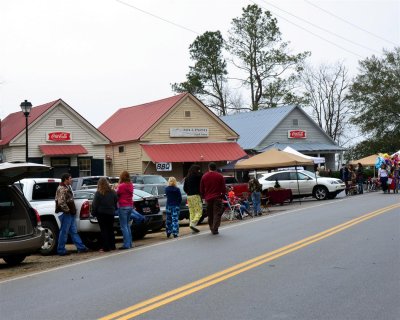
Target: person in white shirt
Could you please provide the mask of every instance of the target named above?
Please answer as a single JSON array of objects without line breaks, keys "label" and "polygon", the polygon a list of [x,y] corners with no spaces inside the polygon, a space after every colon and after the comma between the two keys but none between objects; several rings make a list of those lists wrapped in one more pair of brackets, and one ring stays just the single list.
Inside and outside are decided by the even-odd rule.
[{"label": "person in white shirt", "polygon": [[388,183],[387,185],[389,173],[388,172],[386,164],[382,164],[380,169],[378,171],[378,176],[380,180],[382,189],[384,193],[387,193],[388,187]]}]

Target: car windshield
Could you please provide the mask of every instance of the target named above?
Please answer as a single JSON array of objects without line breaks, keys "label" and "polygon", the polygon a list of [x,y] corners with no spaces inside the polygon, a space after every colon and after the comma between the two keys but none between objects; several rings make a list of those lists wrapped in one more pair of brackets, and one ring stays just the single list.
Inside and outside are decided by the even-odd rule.
[{"label": "car windshield", "polygon": [[142,176],[138,175],[139,176],[131,176],[131,179],[133,183],[142,184],[166,184],[167,182],[167,180],[163,177],[159,175],[146,175]]}]

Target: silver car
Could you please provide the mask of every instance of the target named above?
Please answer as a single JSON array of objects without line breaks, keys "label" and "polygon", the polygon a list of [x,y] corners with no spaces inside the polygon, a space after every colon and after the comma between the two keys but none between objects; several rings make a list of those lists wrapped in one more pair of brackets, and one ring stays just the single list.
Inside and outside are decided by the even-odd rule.
[{"label": "silver car", "polygon": [[45,237],[44,229],[41,227],[39,214],[33,209],[20,191],[13,183],[21,179],[50,170],[48,166],[31,163],[0,163],[0,256],[8,265],[16,265],[20,263],[29,255],[36,252],[42,247]]}]

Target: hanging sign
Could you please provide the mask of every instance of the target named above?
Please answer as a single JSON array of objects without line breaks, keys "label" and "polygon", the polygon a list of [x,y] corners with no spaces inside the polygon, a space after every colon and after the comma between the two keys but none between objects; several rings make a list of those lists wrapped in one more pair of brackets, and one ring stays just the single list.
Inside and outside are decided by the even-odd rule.
[{"label": "hanging sign", "polygon": [[64,141],[71,141],[72,139],[71,133],[69,132],[48,132],[46,136],[46,140],[49,141],[57,141],[55,142]]},{"label": "hanging sign", "polygon": [[289,130],[288,133],[288,138],[291,139],[306,139],[306,131],[304,130]]},{"label": "hanging sign", "polygon": [[159,171],[172,171],[172,163],[168,162],[170,163],[164,162],[158,162],[160,163],[156,163],[156,170]]}]

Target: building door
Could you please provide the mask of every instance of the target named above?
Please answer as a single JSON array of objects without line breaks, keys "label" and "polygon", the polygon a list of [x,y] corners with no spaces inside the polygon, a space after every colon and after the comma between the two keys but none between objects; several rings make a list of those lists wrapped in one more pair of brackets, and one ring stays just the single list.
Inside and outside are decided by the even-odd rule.
[{"label": "building door", "polygon": [[70,158],[51,158],[50,160],[54,178],[61,178],[62,174],[67,173],[71,173],[70,160]]}]

